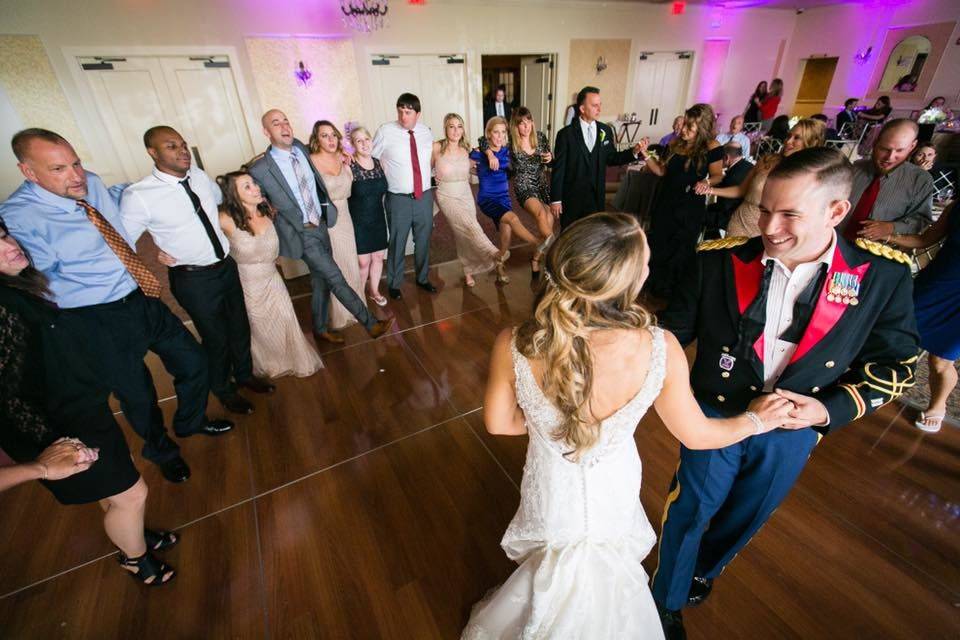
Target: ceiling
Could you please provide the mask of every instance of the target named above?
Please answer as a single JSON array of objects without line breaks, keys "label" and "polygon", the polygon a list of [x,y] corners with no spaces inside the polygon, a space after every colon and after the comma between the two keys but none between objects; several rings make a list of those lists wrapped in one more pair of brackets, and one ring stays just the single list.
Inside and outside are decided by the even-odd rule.
[{"label": "ceiling", "polygon": [[[687,4],[721,5],[728,8],[745,8],[749,7],[783,9],[792,9],[792,10],[843,4],[856,4],[865,2],[868,0],[687,0]],[[607,3],[640,2],[650,4],[671,4],[676,0],[580,0],[590,2]]]}]

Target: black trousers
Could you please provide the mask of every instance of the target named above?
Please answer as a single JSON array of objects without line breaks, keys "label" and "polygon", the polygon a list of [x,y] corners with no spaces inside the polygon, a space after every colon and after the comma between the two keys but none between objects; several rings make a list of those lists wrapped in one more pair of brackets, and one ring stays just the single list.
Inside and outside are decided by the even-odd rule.
[{"label": "black trousers", "polygon": [[252,375],[252,363],[250,347],[250,328],[241,285],[235,260],[228,256],[216,268],[193,271],[171,268],[168,272],[171,291],[176,299],[190,315],[200,335],[202,345],[207,357],[210,389],[216,397],[223,398],[236,392],[236,382],[248,381]]},{"label": "black trousers", "polygon": [[97,363],[98,373],[118,399],[125,416],[135,431],[144,439],[143,457],[158,464],[179,456],[179,446],[167,435],[152,377],[144,361],[147,352],[152,351],[158,355],[166,369],[173,375],[178,407],[172,420],[175,433],[182,436],[198,431],[204,424],[208,393],[207,364],[201,347],[179,319],[159,299],[145,297],[139,289],[124,298],[110,303],[64,310],[60,320],[75,337],[79,348],[89,349],[90,362]]}]

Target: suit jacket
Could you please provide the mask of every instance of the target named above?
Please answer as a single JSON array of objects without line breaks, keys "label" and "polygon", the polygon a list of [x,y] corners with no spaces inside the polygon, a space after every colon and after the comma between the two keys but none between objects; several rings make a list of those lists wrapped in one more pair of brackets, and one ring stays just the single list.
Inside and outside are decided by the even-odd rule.
[{"label": "suit jacket", "polygon": [[[883,245],[860,240],[855,246],[838,236],[834,257],[808,324],[792,358],[775,386],[816,398],[825,405],[831,418],[828,427],[813,427],[822,433],[838,428],[893,400],[914,384],[914,366],[920,349],[912,304],[912,281],[909,267],[901,262],[910,260],[901,252],[888,251],[897,261],[875,255],[869,248],[881,253]],[[697,340],[697,352],[691,375],[691,385],[697,398],[730,416],[745,410],[751,400],[764,392],[762,334],[753,345],[740,345],[740,319],[758,293],[764,267],[762,238],[749,239],[729,238],[704,243],[686,281],[660,318],[662,325],[674,332],[682,345]],[[854,274],[861,281],[857,305],[827,299],[833,273]]]},{"label": "suit jacket", "polygon": [[[275,226],[279,237],[280,255],[288,258],[299,259],[303,254],[303,212],[279,167],[270,153],[272,147],[268,147],[265,153],[249,166],[249,172],[277,211]],[[307,162],[316,182],[320,208],[322,213],[321,222],[329,228],[335,226],[337,219],[337,209],[328,196],[322,178],[311,162]],[[295,139],[294,143],[309,159],[309,149],[301,142]]]},{"label": "suit jacket", "polygon": [[[497,115],[495,103],[494,101],[488,101],[484,103],[483,110],[483,124],[485,126],[489,119]],[[504,102],[504,116],[508,123],[509,124],[512,112],[512,106],[510,103]]]},{"label": "suit jacket", "polygon": [[578,118],[558,132],[555,146],[551,186],[552,201],[562,203],[561,225],[566,226],[588,214],[605,210],[605,173],[608,165],[622,165],[636,160],[632,150],[616,151],[614,132],[609,125],[597,121],[597,138],[592,152],[587,150]]},{"label": "suit jacket", "polygon": [[[838,132],[843,128],[844,124],[856,122],[856,116],[848,114],[845,109],[839,112],[835,120],[835,125]],[[850,134],[849,127],[847,132],[848,136]]]}]

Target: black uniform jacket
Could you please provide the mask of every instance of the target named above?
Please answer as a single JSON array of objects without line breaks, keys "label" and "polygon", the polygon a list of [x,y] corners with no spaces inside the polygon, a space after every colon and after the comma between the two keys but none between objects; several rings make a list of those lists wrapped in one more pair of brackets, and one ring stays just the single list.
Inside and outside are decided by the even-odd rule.
[{"label": "black uniform jacket", "polygon": [[[776,387],[815,397],[825,405],[831,418],[827,427],[813,427],[822,433],[841,427],[894,399],[914,384],[914,366],[920,349],[914,318],[909,260],[903,253],[873,242],[860,240],[854,245],[838,236],[834,257],[793,357],[777,382]],[[729,415],[742,412],[753,398],[763,393],[763,333],[750,345],[739,344],[741,317],[759,291],[764,268],[762,239],[728,238],[701,243],[696,261],[659,323],[674,333],[683,346],[697,340],[697,351],[690,382],[698,399]],[[829,294],[835,273],[845,274],[846,281],[860,281],[856,304]]]}]

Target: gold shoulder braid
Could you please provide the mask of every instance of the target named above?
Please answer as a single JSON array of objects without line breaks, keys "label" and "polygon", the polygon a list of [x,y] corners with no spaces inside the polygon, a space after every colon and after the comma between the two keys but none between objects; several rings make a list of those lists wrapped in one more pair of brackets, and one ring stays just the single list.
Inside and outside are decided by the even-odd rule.
[{"label": "gold shoulder braid", "polygon": [[702,251],[726,249],[736,247],[746,243],[751,239],[749,237],[735,236],[728,236],[723,238],[705,241],[700,243],[697,247],[697,251]]},{"label": "gold shoulder braid", "polygon": [[883,257],[909,266],[912,264],[912,260],[906,253],[888,245],[858,237],[855,242],[857,246],[877,256]]}]

